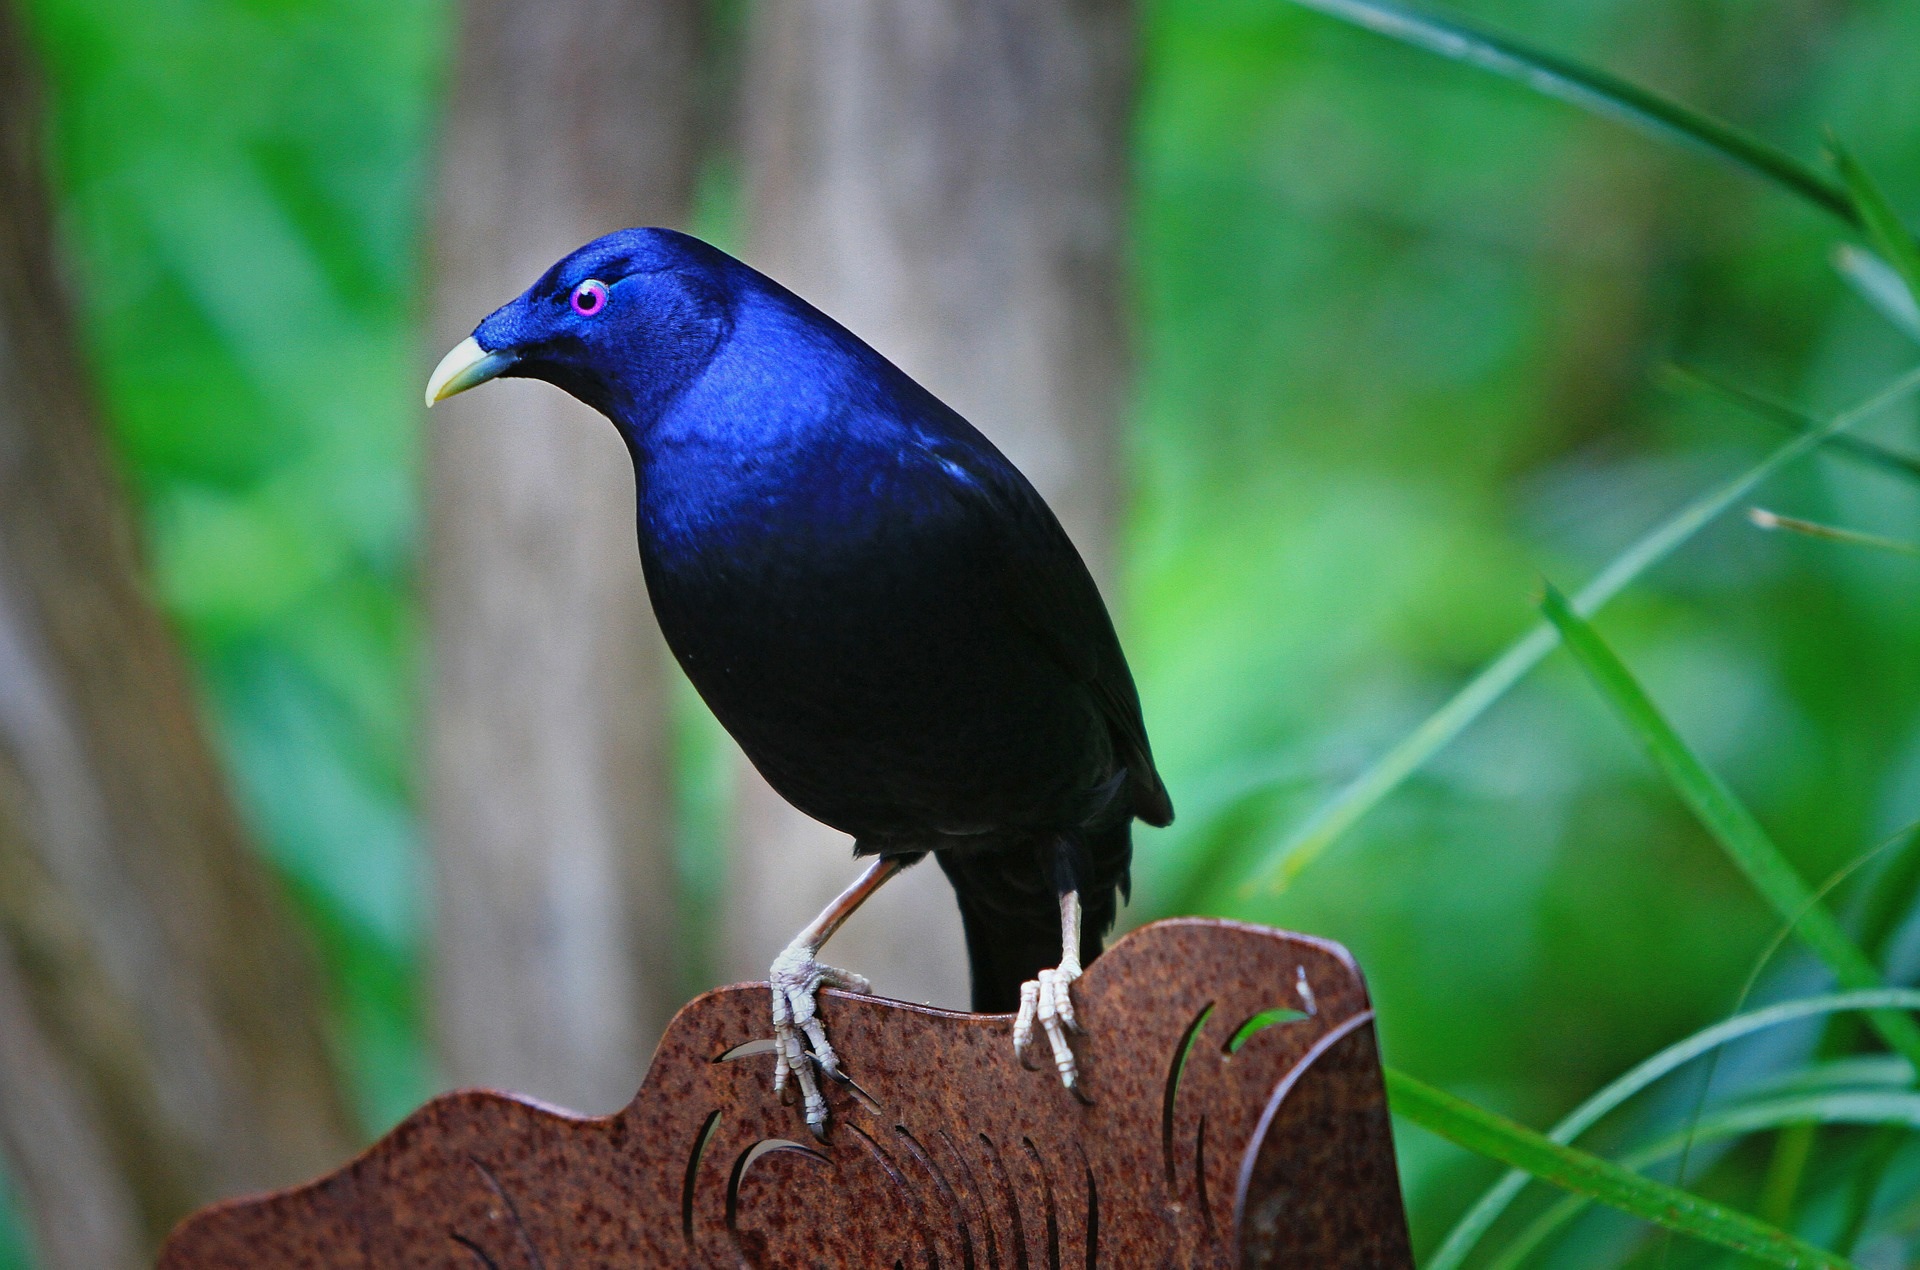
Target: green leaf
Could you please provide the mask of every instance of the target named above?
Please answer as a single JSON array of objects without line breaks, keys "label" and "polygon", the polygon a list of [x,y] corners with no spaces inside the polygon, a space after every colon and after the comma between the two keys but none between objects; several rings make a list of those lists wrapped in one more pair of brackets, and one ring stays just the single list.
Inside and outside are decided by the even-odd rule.
[{"label": "green leaf", "polygon": [[[1920,1094],[1904,1090],[1845,1089],[1741,1103],[1707,1117],[1691,1131],[1695,1136],[1720,1137],[1735,1136],[1802,1123],[1862,1125],[1891,1125],[1920,1130]],[[1664,1151],[1680,1151],[1688,1134],[1681,1132],[1657,1145]]]},{"label": "green leaf", "polygon": [[[1800,939],[1830,968],[1843,988],[1866,990],[1883,986],[1879,970],[1842,929],[1734,792],[1689,749],[1628,669],[1587,622],[1573,610],[1555,588],[1546,587],[1541,607],[1585,672],[1682,798],[1735,864]],[[1920,1026],[1905,1014],[1885,1010],[1872,1012],[1870,1020],[1890,1046],[1920,1068]]]},{"label": "green leaf", "polygon": [[[1243,886],[1243,892],[1282,890],[1323,855],[1354,824],[1480,716],[1556,647],[1559,637],[1551,625],[1543,622],[1514,643],[1413,731],[1320,806],[1266,856]],[[1909,372],[1864,402],[1796,436],[1746,472],[1691,503],[1629,546],[1572,599],[1574,611],[1589,617],[1652,566],[1660,562],[1775,472],[1920,387],[1920,368]]]},{"label": "green leaf", "polygon": [[1899,273],[1877,255],[1851,244],[1842,243],[1834,249],[1833,266],[1857,294],[1898,329],[1920,342],[1920,308]]},{"label": "green leaf", "polygon": [[1540,93],[1563,100],[1662,137],[1676,139],[1770,181],[1852,226],[1861,226],[1861,218],[1846,190],[1815,168],[1767,142],[1625,80],[1533,46],[1513,36],[1454,15],[1417,8],[1389,0],[1293,0],[1296,3],[1437,54],[1513,79]]},{"label": "green leaf", "polygon": [[1809,1061],[1804,1065],[1755,1082],[1755,1092],[1779,1095],[1796,1095],[1871,1088],[1906,1089],[1913,1087],[1915,1071],[1911,1062],[1897,1055],[1876,1052]]},{"label": "green leaf", "polygon": [[[1764,393],[1726,381],[1698,368],[1671,365],[1665,368],[1664,376],[1671,384],[1717,398],[1751,415],[1792,431],[1812,430],[1823,426],[1821,421],[1788,403]],[[1848,435],[1838,435],[1826,439],[1824,448],[1912,479],[1920,479],[1920,458],[1885,446],[1873,441]],[[1896,276],[1891,285],[1898,291],[1900,284]]]},{"label": "green leaf", "polygon": [[1920,305],[1920,243],[1902,221],[1871,174],[1836,141],[1830,139],[1829,149],[1859,215],[1861,226],[1886,262],[1894,269],[1904,284],[1910,300]]},{"label": "green leaf", "polygon": [[[1772,1027],[1813,1017],[1853,1011],[1898,1009],[1920,1012],[1920,989],[1880,989],[1796,999],[1735,1016],[1674,1043],[1640,1063],[1586,1100],[1547,1133],[1549,1141],[1570,1145],[1577,1137],[1620,1106],[1670,1073],[1717,1048]],[[1475,1245],[1524,1187],[1529,1174],[1517,1169],[1503,1176],[1458,1222],[1428,1264],[1427,1270],[1457,1270]]]},{"label": "green leaf", "polygon": [[1618,1164],[1559,1143],[1502,1116],[1473,1105],[1397,1071],[1389,1069],[1385,1079],[1393,1112],[1470,1150],[1524,1170],[1577,1195],[1603,1202],[1630,1215],[1782,1267],[1828,1267],[1845,1270],[1851,1263],[1750,1216],[1660,1182],[1645,1178]]},{"label": "green leaf", "polygon": [[1836,1245],[1850,1254],[1859,1244],[1873,1214],[1874,1200],[1885,1180],[1886,1173],[1895,1161],[1905,1143],[1906,1134],[1894,1127],[1883,1127],[1863,1145],[1854,1165],[1852,1178],[1846,1187]]},{"label": "green leaf", "polygon": [[1782,515],[1760,507],[1749,508],[1748,519],[1760,529],[1787,531],[1821,539],[1914,556],[1920,556],[1920,545],[1894,539]]},{"label": "green leaf", "polygon": [[[1907,1129],[1920,1128],[1920,1096],[1909,1092],[1847,1091],[1817,1095],[1746,1102],[1714,1113],[1689,1130],[1629,1153],[1620,1162],[1621,1166],[1637,1172],[1680,1153],[1691,1143],[1732,1138],[1804,1124],[1876,1125]],[[1570,1195],[1549,1208],[1519,1233],[1489,1266],[1489,1270],[1516,1270],[1550,1238],[1590,1204],[1586,1196]]]}]

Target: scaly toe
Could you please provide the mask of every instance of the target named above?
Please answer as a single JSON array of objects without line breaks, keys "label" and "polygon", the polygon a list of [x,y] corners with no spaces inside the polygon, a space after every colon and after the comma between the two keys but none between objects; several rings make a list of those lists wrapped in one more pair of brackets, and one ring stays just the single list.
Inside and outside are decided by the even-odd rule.
[{"label": "scaly toe", "polygon": [[1077,1094],[1077,1062],[1068,1039],[1068,1031],[1083,1032],[1073,1012],[1069,988],[1080,973],[1078,966],[1065,965],[1040,971],[1037,978],[1022,985],[1020,1009],[1014,1024],[1013,1038],[1016,1057],[1027,1070],[1037,1070],[1026,1058],[1036,1022],[1046,1035],[1062,1085]]},{"label": "scaly toe", "polygon": [[870,992],[870,985],[864,977],[816,962],[804,944],[788,947],[775,961],[768,974],[776,1046],[775,1091],[787,1102],[787,1080],[790,1075],[799,1092],[808,1129],[822,1141],[830,1111],[820,1090],[819,1073],[843,1084],[851,1083],[829,1041],[815,996],[823,985],[860,993]]},{"label": "scaly toe", "polygon": [[1079,1024],[1071,1001],[1070,986],[1078,976],[1079,971],[1063,967],[1053,972],[1055,1012],[1063,1026],[1073,1033],[1084,1034],[1084,1028]]},{"label": "scaly toe", "polygon": [[1028,1052],[1036,1019],[1040,985],[1036,979],[1022,984],[1020,1004],[1012,1030],[1012,1041],[1016,1059],[1025,1070],[1037,1070],[1028,1060]]}]

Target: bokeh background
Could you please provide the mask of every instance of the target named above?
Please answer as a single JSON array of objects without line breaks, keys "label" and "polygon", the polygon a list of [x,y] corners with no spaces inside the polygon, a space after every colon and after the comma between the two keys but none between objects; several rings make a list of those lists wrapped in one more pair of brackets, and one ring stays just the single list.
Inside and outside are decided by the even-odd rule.
[{"label": "bokeh background", "polygon": [[[1564,657],[1552,658],[1282,891],[1246,885],[1294,827],[1529,626],[1542,577],[1570,588],[1699,491],[1753,464],[1784,434],[1663,372],[1684,363],[1826,414],[1911,366],[1917,349],[1835,274],[1836,225],[1744,174],[1278,0],[924,6],[561,0],[550,7],[418,0],[11,0],[9,71],[41,86],[25,135],[43,158],[58,278],[146,594],[167,620],[243,835],[315,968],[275,1009],[312,1018],[339,1086],[316,1146],[149,1183],[110,1088],[71,1049],[32,967],[0,976],[0,1025],[46,1031],[40,1065],[0,1057],[0,1097],[61,1100],[100,1137],[88,1193],[51,1196],[20,1115],[1,1115],[0,1267],[135,1264],[185,1201],[300,1174],[452,1083],[489,1079],[602,1112],[623,1101],[667,1012],[699,988],[750,976],[850,874],[844,845],[781,817],[655,647],[630,561],[630,480],[611,430],[506,384],[424,415],[418,388],[443,349],[574,242],[626,223],[681,223],[793,283],[958,403],[1037,475],[1105,576],[1180,820],[1138,837],[1131,925],[1176,912],[1230,915],[1340,939],[1368,970],[1389,1062],[1470,1099],[1542,1125],[1653,1050],[1729,1012],[1778,926]],[[1729,515],[1614,602],[1600,629],[1816,884],[1920,816],[1920,563],[1757,529]],[[1471,0],[1471,13],[1732,119],[1810,158],[1832,128],[1906,208],[1920,207],[1920,7],[1900,0]],[[875,905],[834,949],[886,991],[958,1003],[964,982],[937,877]],[[1817,454],[1757,495],[1782,512],[1920,541],[1920,490],[1910,478]],[[1430,1248],[1494,1168],[1408,1128],[1399,1145],[1417,1245]],[[1622,1264],[1647,1249],[1624,1223],[1592,1220],[1541,1264]],[[1890,974],[1920,972],[1910,880],[1886,905]],[[15,746],[31,674],[0,658],[0,741]],[[1770,1168],[1758,1144],[1712,1175],[1737,1203]],[[1760,975],[1761,996],[1819,982],[1789,947]],[[1862,429],[1890,446],[1920,449],[1911,405]],[[93,1211],[98,1243],[62,1242],[63,1204]],[[1918,1221],[1909,1192],[1883,1201],[1895,1234]],[[1668,1125],[1688,1109],[1678,1094],[1639,1114]],[[1744,1059],[1763,1072],[1807,1036]],[[154,1121],[199,1114],[163,1094]]]}]

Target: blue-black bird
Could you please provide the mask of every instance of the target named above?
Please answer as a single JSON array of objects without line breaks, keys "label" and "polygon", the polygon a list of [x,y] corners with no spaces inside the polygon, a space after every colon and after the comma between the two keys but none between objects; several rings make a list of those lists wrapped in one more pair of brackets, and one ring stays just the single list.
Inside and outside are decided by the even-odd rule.
[{"label": "blue-black bird", "polygon": [[865,978],[818,963],[818,949],[861,902],[897,871],[933,853],[955,889],[966,935],[975,1011],[1017,1012],[1013,1044],[1023,1059],[1036,1022],[1047,1035],[1063,1083],[1074,1089],[1072,982],[1097,954],[1129,884],[1132,819],[1164,826],[1174,813],[1153,761],[1131,673],[1093,579],[1054,515],[1024,476],[976,429],[851,332],[771,279],[699,239],[664,229],[628,229],[595,240],[554,265],[523,294],[487,317],[431,374],[428,405],[502,375],[546,380],[610,417],[630,451],[636,475],[640,557],[659,627],[691,682],[770,785],[804,813],[851,835],[867,871],[781,954],[770,970],[778,1090],[794,1075],[816,1135],[828,1117],[813,1068],[842,1076],[814,1004],[820,985],[868,991]]}]

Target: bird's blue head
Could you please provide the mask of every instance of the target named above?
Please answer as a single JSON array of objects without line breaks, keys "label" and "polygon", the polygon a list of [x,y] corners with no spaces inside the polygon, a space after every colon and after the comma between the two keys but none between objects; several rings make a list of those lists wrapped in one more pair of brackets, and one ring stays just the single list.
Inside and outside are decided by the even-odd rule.
[{"label": "bird's blue head", "polygon": [[583,246],[553,266],[525,292],[487,317],[438,364],[425,390],[428,405],[498,377],[527,377],[550,382],[623,424],[640,425],[704,368],[726,334],[739,264],[696,238],[667,229],[640,228],[617,231]]}]

